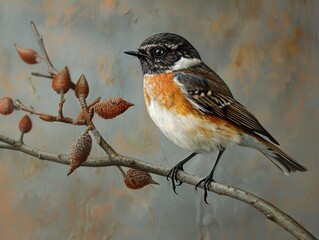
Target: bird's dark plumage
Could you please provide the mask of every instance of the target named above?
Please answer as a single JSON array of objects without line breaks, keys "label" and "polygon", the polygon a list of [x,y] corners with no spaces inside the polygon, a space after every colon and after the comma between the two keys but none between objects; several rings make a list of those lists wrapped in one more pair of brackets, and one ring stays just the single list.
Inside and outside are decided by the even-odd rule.
[{"label": "bird's dark plumage", "polygon": [[211,114],[215,116],[229,121],[247,131],[251,131],[268,137],[274,143],[280,145],[262,126],[252,113],[249,112],[244,106],[234,99],[229,89],[222,79],[215,73],[212,70],[208,71],[204,74],[199,75],[196,71],[196,65],[195,67],[189,68],[185,71],[182,70],[175,73],[179,82],[187,95],[187,99],[196,107],[201,111],[207,114]]}]

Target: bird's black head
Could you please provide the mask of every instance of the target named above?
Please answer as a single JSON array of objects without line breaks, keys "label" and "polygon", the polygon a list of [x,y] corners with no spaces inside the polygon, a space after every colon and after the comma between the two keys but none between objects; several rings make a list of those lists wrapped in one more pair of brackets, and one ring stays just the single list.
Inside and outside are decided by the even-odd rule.
[{"label": "bird's black head", "polygon": [[177,70],[183,69],[191,66],[196,65],[201,63],[201,58],[196,50],[187,40],[180,36],[175,34],[169,33],[160,33],[152,36],[143,41],[137,51],[127,51],[124,53],[138,57],[141,63],[142,69],[144,74],[149,74],[160,73]]}]

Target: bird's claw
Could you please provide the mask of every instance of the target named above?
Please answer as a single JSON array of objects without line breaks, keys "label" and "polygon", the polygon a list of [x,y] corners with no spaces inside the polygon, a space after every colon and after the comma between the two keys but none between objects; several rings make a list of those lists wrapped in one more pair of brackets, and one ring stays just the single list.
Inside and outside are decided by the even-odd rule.
[{"label": "bird's claw", "polygon": [[184,171],[183,166],[182,164],[178,164],[172,168],[167,175],[167,179],[168,181],[170,177],[172,180],[172,184],[173,192],[174,190],[175,194],[177,194],[176,190],[176,186],[180,186],[183,182],[177,179],[178,172],[181,170],[182,171]]},{"label": "bird's claw", "polygon": [[203,184],[204,194],[204,201],[206,204],[210,204],[207,202],[208,190],[210,190],[210,184],[213,182],[215,182],[215,180],[213,180],[211,176],[207,176],[207,177],[201,180],[196,184],[195,189],[196,191],[198,187],[203,183],[205,184]]}]

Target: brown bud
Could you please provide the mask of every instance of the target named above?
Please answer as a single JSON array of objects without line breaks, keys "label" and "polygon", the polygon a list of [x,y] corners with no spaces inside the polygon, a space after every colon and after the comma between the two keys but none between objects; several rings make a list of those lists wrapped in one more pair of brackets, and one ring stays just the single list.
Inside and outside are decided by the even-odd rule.
[{"label": "brown bud", "polygon": [[76,84],[75,89],[75,94],[78,99],[81,97],[84,97],[82,98],[86,99],[89,93],[89,87],[88,83],[84,74],[82,74]]},{"label": "brown bud", "polygon": [[23,48],[15,44],[14,45],[21,59],[26,63],[31,64],[35,64],[40,63],[37,60],[38,54],[37,52],[31,49],[25,48]]},{"label": "brown bud", "polygon": [[64,92],[62,93],[67,93],[70,88],[71,84],[71,80],[69,70],[67,66],[60,71],[60,72],[56,74],[52,80],[52,88],[58,93]]},{"label": "brown bud", "polygon": [[154,181],[149,173],[145,171],[137,169],[129,169],[126,173],[124,179],[124,181],[127,187],[131,189],[139,189],[144,187],[145,186],[150,184],[154,184],[159,185],[158,183]]},{"label": "brown bud", "polygon": [[70,169],[67,175],[69,176],[75,169],[79,167],[82,163],[86,161],[90,153],[92,146],[92,139],[90,135],[86,132],[75,140],[76,141],[72,144],[72,148],[70,156],[70,161],[71,161],[70,165]]},{"label": "brown bud", "polygon": [[105,119],[111,119],[125,112],[129,107],[133,106],[135,105],[129,102],[128,102],[121,98],[110,98],[110,99],[103,101],[97,103],[94,107],[94,111],[101,117]]},{"label": "brown bud", "polygon": [[11,98],[7,97],[0,99],[0,114],[7,115],[11,114],[13,112],[14,108],[13,100]]},{"label": "brown bud", "polygon": [[44,121],[51,122],[55,120],[55,117],[54,116],[46,115],[40,115],[39,118]]},{"label": "brown bud", "polygon": [[29,132],[32,128],[32,122],[29,116],[27,115],[26,115],[22,117],[19,123],[19,128],[22,133],[26,133]]}]

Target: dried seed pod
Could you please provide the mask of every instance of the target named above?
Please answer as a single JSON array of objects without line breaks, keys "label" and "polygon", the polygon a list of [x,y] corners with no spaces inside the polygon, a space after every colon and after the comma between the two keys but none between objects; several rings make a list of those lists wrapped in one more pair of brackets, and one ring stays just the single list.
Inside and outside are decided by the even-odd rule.
[{"label": "dried seed pod", "polygon": [[26,133],[29,132],[32,128],[32,122],[29,116],[27,115],[26,115],[22,117],[19,123],[19,128],[22,133]]},{"label": "dried seed pod", "polygon": [[37,52],[31,49],[25,48],[23,48],[15,44],[14,45],[21,59],[26,63],[31,64],[35,64],[40,63],[37,60],[38,54]]},{"label": "dried seed pod", "polygon": [[89,87],[88,83],[84,74],[82,74],[78,80],[75,87],[75,94],[78,99],[81,97],[85,99],[86,99],[89,93]]},{"label": "dried seed pod", "polygon": [[44,121],[51,122],[55,120],[55,117],[54,116],[46,115],[40,115],[39,118]]},{"label": "dried seed pod", "polygon": [[7,97],[0,99],[0,114],[7,115],[11,114],[13,112],[14,108],[14,104],[12,99],[8,97]]},{"label": "dried seed pod", "polygon": [[154,181],[149,173],[145,171],[137,169],[129,169],[125,174],[124,181],[126,186],[131,189],[138,189],[142,188],[147,185],[152,184],[159,185],[158,183]]},{"label": "dried seed pod", "polygon": [[94,107],[94,111],[101,117],[105,119],[111,119],[125,112],[129,107],[133,106],[135,105],[129,102],[128,102],[121,98],[110,98],[110,99],[103,101],[97,103]]},{"label": "dried seed pod", "polygon": [[79,137],[78,137],[72,145],[72,148],[70,156],[70,161],[71,161],[70,165],[70,169],[67,175],[69,176],[70,174],[84,162],[86,161],[90,153],[92,146],[92,139],[90,135],[86,132]]},{"label": "dried seed pod", "polygon": [[68,67],[66,65],[60,72],[56,74],[52,80],[52,88],[58,93],[62,93],[60,92],[67,93],[70,88],[71,84],[71,79]]}]

